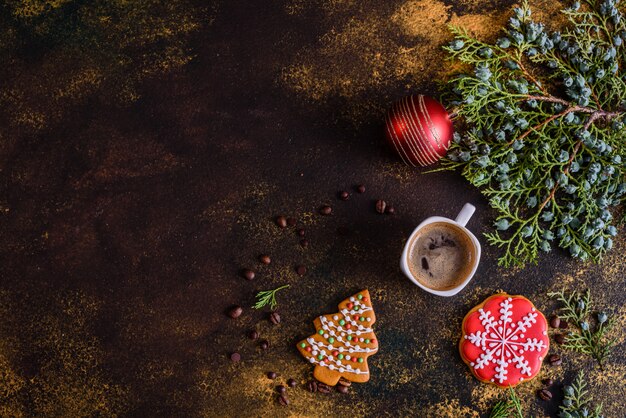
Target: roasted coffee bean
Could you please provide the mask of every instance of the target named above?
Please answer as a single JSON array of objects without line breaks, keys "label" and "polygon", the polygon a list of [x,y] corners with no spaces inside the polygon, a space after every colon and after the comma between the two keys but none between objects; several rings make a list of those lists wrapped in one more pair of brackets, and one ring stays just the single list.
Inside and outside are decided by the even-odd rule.
[{"label": "roasted coffee bean", "polygon": [[548,359],[549,364],[553,366],[557,366],[562,364],[562,360],[560,356],[556,354],[552,354],[554,355],[550,355]]},{"label": "roasted coffee bean", "polygon": [[552,399],[552,394],[549,390],[545,389],[542,389],[537,391],[537,396],[541,399],[545,401],[548,401]]},{"label": "roasted coffee bean", "polygon": [[559,328],[561,322],[559,317],[557,316],[552,316],[550,320],[550,326],[553,328]]},{"label": "roasted coffee bean", "polygon": [[281,318],[279,314],[276,312],[272,312],[271,314],[270,312],[269,318],[270,322],[271,322],[276,325],[280,323],[281,322]]},{"label": "roasted coffee bean", "polygon": [[284,216],[280,215],[282,216],[277,216],[275,220],[276,224],[281,228],[285,228],[287,225],[287,220]]},{"label": "roasted coffee bean", "polygon": [[552,386],[554,383],[553,379],[549,378],[546,378],[542,380],[542,383],[547,386]]},{"label": "roasted coffee bean", "polygon": [[302,239],[300,242],[300,246],[303,248],[307,248],[309,244],[308,240],[306,239]]},{"label": "roasted coffee bean", "polygon": [[272,379],[276,379],[277,375],[277,373],[272,371],[268,372],[267,371],[267,376],[268,378],[274,380]]},{"label": "roasted coffee bean", "polygon": [[255,340],[259,338],[259,335],[258,331],[254,330],[250,330],[247,334],[248,338],[252,340]]},{"label": "roasted coffee bean", "polygon": [[278,399],[278,403],[283,406],[288,406],[290,402],[289,401],[287,397],[283,394],[281,395],[279,395],[277,399]]},{"label": "roasted coffee bean", "polygon": [[387,206],[385,212],[386,214],[390,214],[391,215],[395,214],[395,208],[392,206]]},{"label": "roasted coffee bean", "polygon": [[365,191],[366,190],[364,185],[358,185],[356,188],[357,192],[360,193],[364,193]]},{"label": "roasted coffee bean", "polygon": [[242,307],[238,305],[234,305],[229,309],[227,313],[230,318],[235,319],[241,316],[243,312],[243,311]]},{"label": "roasted coffee bean", "polygon": [[345,201],[349,200],[350,194],[346,191],[341,191],[339,194],[339,198],[344,201]]},{"label": "roasted coffee bean", "polygon": [[342,377],[338,382],[338,384],[344,386],[348,387],[351,386],[351,382],[347,380]]},{"label": "roasted coffee bean", "polygon": [[271,259],[269,255],[260,255],[259,257],[259,261],[263,264],[268,265],[271,263]]},{"label": "roasted coffee bean", "polygon": [[292,217],[288,217],[287,220],[287,225],[291,227],[295,226],[296,224],[296,219]]},{"label": "roasted coffee bean", "polygon": [[566,336],[563,334],[556,334],[554,337],[555,341],[559,344],[563,344],[565,342]]},{"label": "roasted coffee bean", "polygon": [[279,386],[276,386],[276,391],[281,394],[284,394],[286,391],[287,390],[285,386],[281,385],[277,385]]},{"label": "roasted coffee bean", "polygon": [[562,329],[567,329],[568,327],[568,323],[566,321],[562,320],[561,322],[560,320],[559,328]]},{"label": "roasted coffee bean", "polygon": [[321,215],[327,216],[331,214],[332,213],[332,209],[330,206],[326,205],[325,205],[321,207],[319,211]]},{"label": "roasted coffee bean", "polygon": [[338,385],[337,384],[336,389],[337,391],[344,394],[348,393],[349,389],[349,387],[348,386]]},{"label": "roasted coffee bean", "polygon": [[289,380],[288,378],[287,384],[288,386],[294,388],[292,387],[296,387],[297,383],[295,379],[291,378]]},{"label": "roasted coffee bean", "polygon": [[305,232],[306,233],[304,228],[299,228],[298,230],[297,228],[297,232],[296,230],[298,236],[303,237],[305,236]]},{"label": "roasted coffee bean", "polygon": [[306,267],[303,265],[299,265],[296,267],[296,271],[298,275],[303,276],[307,271]]},{"label": "roasted coffee bean", "polygon": [[318,382],[317,387],[317,391],[321,393],[330,393],[331,389],[330,386],[320,382]]},{"label": "roasted coffee bean", "polygon": [[314,380],[310,381],[309,381],[307,385],[307,389],[312,393],[317,392],[318,388],[318,385],[316,381]]},{"label": "roasted coffee bean", "polygon": [[261,340],[259,343],[259,347],[263,350],[267,350],[269,347],[269,342],[266,340]]},{"label": "roasted coffee bean", "polygon": [[249,281],[254,279],[255,277],[255,273],[253,270],[247,269],[243,269],[241,272],[243,278],[244,278]]},{"label": "roasted coffee bean", "polygon": [[383,200],[377,200],[375,206],[375,208],[378,213],[382,214],[385,212],[386,206],[386,202]]},{"label": "roasted coffee bean", "polygon": [[230,357],[231,361],[235,362],[239,362],[241,359],[241,355],[239,353],[235,352],[230,355]]}]

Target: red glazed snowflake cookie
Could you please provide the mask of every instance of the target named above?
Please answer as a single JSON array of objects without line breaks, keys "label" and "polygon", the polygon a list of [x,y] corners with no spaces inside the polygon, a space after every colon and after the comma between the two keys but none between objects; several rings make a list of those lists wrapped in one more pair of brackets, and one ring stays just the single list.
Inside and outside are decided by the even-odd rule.
[{"label": "red glazed snowflake cookie", "polygon": [[498,294],[490,297],[470,311],[463,320],[462,335],[459,346],[462,359],[467,363],[473,373],[479,380],[503,387],[513,386],[537,376],[549,347],[549,339],[547,333],[548,326],[544,315],[536,309],[532,303],[524,297],[505,294]]}]

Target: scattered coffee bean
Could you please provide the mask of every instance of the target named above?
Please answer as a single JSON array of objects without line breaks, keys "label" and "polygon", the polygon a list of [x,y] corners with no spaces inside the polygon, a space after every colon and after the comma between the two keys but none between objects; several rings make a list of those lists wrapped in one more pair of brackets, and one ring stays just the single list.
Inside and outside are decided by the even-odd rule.
[{"label": "scattered coffee bean", "polygon": [[307,248],[309,244],[308,240],[306,239],[302,239],[300,242],[300,246],[303,248]]},{"label": "scattered coffee bean", "polygon": [[566,336],[563,334],[556,334],[554,337],[555,341],[559,344],[563,344],[565,342]]},{"label": "scattered coffee bean", "polygon": [[330,206],[326,205],[325,205],[321,207],[319,211],[321,215],[327,216],[331,214],[332,213],[332,209]]},{"label": "scattered coffee bean", "polygon": [[339,198],[344,201],[345,201],[349,200],[350,194],[346,191],[341,191],[339,194]]},{"label": "scattered coffee bean", "polygon": [[548,401],[552,399],[552,394],[549,390],[545,389],[542,389],[537,391],[537,396],[541,399],[545,401]]},{"label": "scattered coffee bean", "polygon": [[542,380],[542,383],[547,386],[552,386],[554,383],[553,379],[549,378],[546,378]]},{"label": "scattered coffee bean", "polygon": [[312,393],[317,392],[318,388],[317,382],[314,380],[310,381],[309,381],[307,385],[307,389]]},{"label": "scattered coffee bean", "polygon": [[288,386],[294,388],[292,387],[296,387],[297,383],[295,379],[291,378],[289,380],[288,378],[287,384]]},{"label": "scattered coffee bean", "polygon": [[567,322],[562,320],[561,322],[560,320],[559,328],[562,329],[566,329],[568,328],[568,324]]},{"label": "scattered coffee bean", "polygon": [[267,371],[267,376],[268,378],[274,380],[272,379],[276,379],[277,375],[277,373],[272,371],[268,372]]},{"label": "scattered coffee bean", "polygon": [[271,262],[271,258],[268,256],[270,255],[261,255],[259,256],[259,260],[262,264],[269,265]]},{"label": "scattered coffee bean", "polygon": [[557,316],[552,316],[550,320],[550,326],[553,328],[559,328],[561,322],[559,317]]},{"label": "scattered coffee bean", "polygon": [[348,386],[338,385],[337,384],[336,389],[337,391],[344,394],[348,393],[349,389],[349,387]]},{"label": "scattered coffee bean", "polygon": [[283,406],[288,406],[290,402],[289,401],[287,397],[283,394],[281,395],[279,395],[277,399],[278,399],[278,403]]},{"label": "scattered coffee bean", "polygon": [[259,338],[259,334],[258,331],[254,330],[250,330],[247,334],[248,338],[252,340],[256,340]]},{"label": "scattered coffee bean", "polygon": [[299,265],[296,267],[296,271],[298,275],[303,276],[307,271],[306,267],[303,265]]},{"label": "scattered coffee bean", "polygon": [[562,360],[560,356],[556,354],[552,354],[554,355],[550,355],[548,359],[549,364],[553,366],[557,366],[562,364]]},{"label": "scattered coffee bean", "polygon": [[253,270],[247,269],[243,269],[241,272],[243,278],[244,278],[249,281],[254,279],[255,277],[255,273]]},{"label": "scattered coffee bean", "polygon": [[240,317],[243,312],[243,311],[242,307],[238,305],[234,305],[229,309],[227,313],[230,318],[235,319],[239,317]]},{"label": "scattered coffee bean", "polygon": [[282,385],[278,385],[276,388],[276,391],[281,394],[284,394],[286,391],[286,387]]},{"label": "scattered coffee bean", "polygon": [[376,211],[381,214],[382,214],[385,212],[386,206],[386,202],[383,200],[377,200],[375,205]]},{"label": "scattered coffee bean", "polygon": [[330,386],[320,382],[318,382],[317,385],[317,391],[321,393],[330,393],[331,391],[331,390]]},{"label": "scattered coffee bean", "polygon": [[365,191],[366,190],[364,185],[358,185],[356,188],[357,192],[360,193],[364,193]]},{"label": "scattered coffee bean", "polygon": [[299,228],[298,230],[297,228],[297,232],[296,230],[298,236],[303,237],[305,236],[305,232],[306,233],[304,228]]},{"label": "scattered coffee bean", "polygon": [[259,347],[263,350],[267,350],[269,347],[269,342],[266,340],[261,340],[259,343]]},{"label": "scattered coffee bean", "polygon": [[348,387],[351,386],[351,382],[347,380],[342,377],[338,382],[338,384],[344,386]]},{"label": "scattered coffee bean", "polygon": [[235,362],[239,362],[241,359],[241,355],[239,353],[235,352],[230,355],[230,357],[231,361]]},{"label": "scattered coffee bean", "polygon": [[283,215],[276,217],[275,221],[278,227],[279,226],[281,228],[285,228],[287,225],[287,220]]},{"label": "scattered coffee bean", "polygon": [[391,215],[395,214],[395,208],[392,206],[387,206],[385,212],[387,214]]},{"label": "scattered coffee bean", "polygon": [[276,325],[280,323],[281,322],[281,318],[279,314],[276,312],[272,312],[271,314],[270,312],[269,318],[270,322],[271,322]]},{"label": "scattered coffee bean", "polygon": [[287,220],[287,225],[291,227],[295,226],[296,224],[296,219],[292,217],[288,217]]}]

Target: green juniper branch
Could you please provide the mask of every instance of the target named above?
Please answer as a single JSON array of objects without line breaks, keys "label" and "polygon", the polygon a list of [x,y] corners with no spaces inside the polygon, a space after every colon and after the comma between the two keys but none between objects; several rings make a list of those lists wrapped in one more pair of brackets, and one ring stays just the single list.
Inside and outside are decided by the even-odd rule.
[{"label": "green juniper branch", "polygon": [[490,413],[489,418],[507,418],[513,416],[516,418],[525,418],[522,409],[521,402],[519,398],[512,387],[509,385],[508,399],[502,400],[497,402],[492,409]]},{"label": "green juniper branch", "polygon": [[591,403],[593,399],[588,393],[587,385],[584,379],[584,373],[579,371],[573,383],[564,387],[564,399],[560,408],[559,418],[576,418],[581,417],[598,418],[602,418],[602,404],[596,406],[595,408],[591,409]]},{"label": "green juniper branch", "polygon": [[605,362],[608,358],[612,349],[616,343],[616,339],[609,339],[607,335],[616,321],[605,312],[597,313],[595,321],[592,321],[592,302],[589,290],[583,293],[579,292],[574,292],[566,295],[564,291],[547,293],[549,297],[556,298],[563,306],[559,309],[558,314],[559,318],[573,325],[573,330],[566,334],[565,341],[562,347],[578,352],[589,355],[597,361],[602,369]]},{"label": "green juniper branch", "polygon": [[455,108],[456,117],[466,129],[463,135],[456,134],[443,166],[449,169],[460,168],[464,176],[474,185],[480,188],[498,214],[494,231],[485,235],[489,243],[505,249],[499,264],[506,266],[537,262],[540,250],[547,252],[556,246],[567,249],[572,256],[585,260],[599,261],[603,254],[612,248],[617,229],[613,224],[613,208],[622,204],[626,195],[625,168],[626,152],[625,129],[626,105],[626,40],[626,24],[614,0],[596,1],[588,0],[563,11],[569,20],[569,25],[556,32],[548,33],[542,24],[533,21],[527,2],[515,9],[502,37],[492,44],[475,39],[463,28],[451,27],[455,38],[446,49],[452,58],[462,62],[471,71],[457,75],[449,81],[450,104]]},{"label": "green juniper branch", "polygon": [[290,285],[287,284],[272,290],[262,291],[258,292],[256,296],[257,300],[253,308],[260,309],[265,306],[269,304],[271,310],[274,310],[278,304],[276,300],[276,293],[281,290],[289,287]]}]

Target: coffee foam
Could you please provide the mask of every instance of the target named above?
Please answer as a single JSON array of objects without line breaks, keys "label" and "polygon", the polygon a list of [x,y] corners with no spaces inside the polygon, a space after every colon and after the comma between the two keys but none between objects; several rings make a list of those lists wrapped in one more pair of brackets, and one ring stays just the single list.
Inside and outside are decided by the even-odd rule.
[{"label": "coffee foam", "polygon": [[459,287],[471,273],[476,257],[476,249],[472,240],[463,229],[454,224],[446,222],[434,222],[423,227],[412,237],[407,257],[409,269],[414,278],[426,287],[435,290],[444,291]]}]

